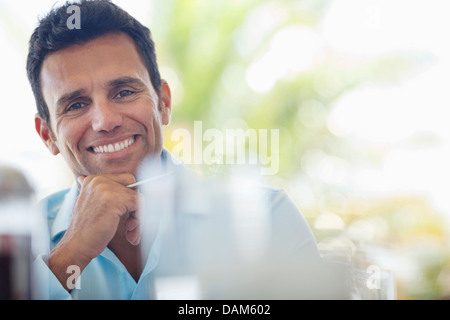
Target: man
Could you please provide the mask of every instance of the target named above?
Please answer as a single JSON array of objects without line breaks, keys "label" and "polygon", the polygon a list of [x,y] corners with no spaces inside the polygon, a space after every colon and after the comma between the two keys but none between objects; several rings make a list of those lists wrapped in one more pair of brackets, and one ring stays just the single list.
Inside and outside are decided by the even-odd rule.
[{"label": "man", "polygon": [[[151,274],[158,261],[158,250],[151,250],[141,255],[141,230],[139,220],[140,204],[145,201],[137,189],[126,187],[135,182],[138,171],[144,160],[151,158],[153,167],[162,167],[170,163],[170,155],[163,147],[162,127],[171,123],[171,94],[168,83],[160,78],[153,43],[148,29],[110,1],[83,1],[76,4],[80,9],[81,24],[79,29],[67,27],[69,3],[54,9],[42,20],[31,37],[27,65],[28,76],[35,96],[38,112],[35,118],[36,131],[52,155],[61,154],[74,174],[76,182],[71,189],[52,195],[44,202],[50,233],[50,253],[36,259],[38,286],[49,289],[42,298],[59,299],[148,299]],[[292,246],[300,248],[312,256],[319,256],[311,231],[302,216],[282,193],[273,191],[270,197],[282,212],[278,216],[294,220],[285,223],[293,228]],[[82,280],[80,288],[73,284],[78,277]]]}]

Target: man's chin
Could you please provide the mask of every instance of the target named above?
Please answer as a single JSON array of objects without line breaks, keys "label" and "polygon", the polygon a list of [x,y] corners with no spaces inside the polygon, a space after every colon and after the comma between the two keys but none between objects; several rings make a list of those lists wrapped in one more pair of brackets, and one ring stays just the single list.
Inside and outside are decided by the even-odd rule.
[{"label": "man's chin", "polygon": [[97,162],[91,167],[86,170],[89,174],[87,175],[95,175],[118,174],[131,174],[136,177],[139,173],[143,164],[150,162],[154,164],[159,165],[161,161],[161,151],[157,154],[147,155],[139,160],[127,158],[128,159],[116,159],[107,161]]},{"label": "man's chin", "polygon": [[105,175],[124,174],[131,174],[135,176],[137,175],[138,169],[134,167],[121,166],[119,167],[104,167],[91,170],[89,170],[89,174],[87,175]]}]

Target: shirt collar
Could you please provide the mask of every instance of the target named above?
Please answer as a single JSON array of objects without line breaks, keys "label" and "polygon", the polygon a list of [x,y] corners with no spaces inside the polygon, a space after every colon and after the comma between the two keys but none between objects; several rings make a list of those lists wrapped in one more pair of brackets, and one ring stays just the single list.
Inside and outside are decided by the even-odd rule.
[{"label": "shirt collar", "polygon": [[77,184],[75,181],[67,194],[65,196],[62,204],[52,226],[50,235],[52,240],[53,240],[57,237],[62,233],[66,231],[70,224],[72,214],[72,210],[79,193]]}]

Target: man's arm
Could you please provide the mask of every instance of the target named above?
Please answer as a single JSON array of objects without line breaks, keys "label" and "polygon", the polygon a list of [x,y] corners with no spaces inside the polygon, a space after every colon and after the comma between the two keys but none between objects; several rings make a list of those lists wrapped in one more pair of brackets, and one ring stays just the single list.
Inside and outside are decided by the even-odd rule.
[{"label": "man's arm", "polygon": [[[70,275],[66,272],[70,266],[76,266],[82,272],[89,262],[101,253],[116,234],[121,219],[138,210],[139,206],[139,194],[135,190],[125,187],[135,182],[135,178],[129,174],[120,174],[118,175],[104,175],[83,177],[79,177],[80,194],[74,205],[71,223],[60,242],[51,251],[48,258],[48,266],[66,290],[70,292],[67,282]],[[128,230],[132,230],[131,233],[139,232],[134,223],[127,223]],[[139,240],[134,234],[122,235],[128,239]]]}]

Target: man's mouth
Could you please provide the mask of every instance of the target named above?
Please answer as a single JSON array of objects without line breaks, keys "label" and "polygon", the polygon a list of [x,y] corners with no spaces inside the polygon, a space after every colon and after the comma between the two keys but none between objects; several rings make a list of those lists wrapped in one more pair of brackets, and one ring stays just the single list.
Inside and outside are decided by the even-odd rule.
[{"label": "man's mouth", "polygon": [[92,151],[95,153],[110,153],[122,151],[122,150],[127,148],[134,144],[136,140],[136,137],[132,137],[123,141],[112,144],[102,145],[104,146],[92,147],[88,149]]}]

